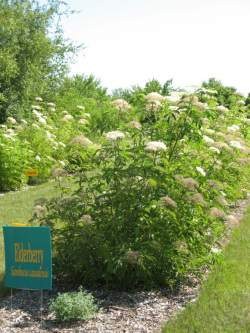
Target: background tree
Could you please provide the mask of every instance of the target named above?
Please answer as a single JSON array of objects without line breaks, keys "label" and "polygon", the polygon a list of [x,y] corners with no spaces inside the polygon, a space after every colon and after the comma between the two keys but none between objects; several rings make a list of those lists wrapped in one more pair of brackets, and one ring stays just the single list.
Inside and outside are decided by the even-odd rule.
[{"label": "background tree", "polygon": [[220,104],[230,108],[234,105],[236,101],[242,99],[242,97],[237,91],[234,87],[231,87],[225,86],[219,81],[214,78],[210,78],[207,82],[202,82],[202,86],[207,89],[213,89],[217,91],[217,99],[219,103]]},{"label": "background tree", "polygon": [[167,80],[162,86],[161,84],[158,80],[154,79],[147,81],[144,87],[141,87],[137,85],[129,89],[125,89],[121,88],[116,89],[112,92],[112,96],[115,98],[122,98],[128,101],[129,103],[134,104],[138,104],[138,100],[143,102],[144,98],[144,94],[145,95],[152,92],[157,92],[164,96],[166,96],[170,94],[171,90],[173,90],[172,83],[173,79]]},{"label": "background tree", "polygon": [[72,77],[66,77],[62,83],[58,92],[58,103],[60,104],[63,98],[64,101],[70,100],[75,103],[77,99],[79,104],[83,98],[92,98],[98,101],[107,99],[107,89],[102,86],[100,81],[93,76],[95,75],[89,75],[77,74]]},{"label": "background tree", "polygon": [[62,3],[58,0],[48,0],[42,7],[38,1],[30,0],[1,0],[0,3],[0,122],[4,121],[9,114],[16,117],[27,116],[28,111],[27,107],[36,95],[42,95],[43,96],[52,94],[56,89],[67,71],[67,65],[69,58],[73,54],[76,49],[72,44],[64,40],[61,28],[58,23],[61,16],[66,13],[67,9],[63,12]]}]

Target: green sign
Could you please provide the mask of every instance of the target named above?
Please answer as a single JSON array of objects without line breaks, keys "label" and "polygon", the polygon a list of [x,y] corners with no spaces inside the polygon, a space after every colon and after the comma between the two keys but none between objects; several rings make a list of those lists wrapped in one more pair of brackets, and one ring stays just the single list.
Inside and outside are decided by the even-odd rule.
[{"label": "green sign", "polygon": [[3,229],[4,234],[5,256],[5,284],[7,287],[21,289],[52,289],[52,263],[51,244],[50,227],[16,227],[4,226]]}]

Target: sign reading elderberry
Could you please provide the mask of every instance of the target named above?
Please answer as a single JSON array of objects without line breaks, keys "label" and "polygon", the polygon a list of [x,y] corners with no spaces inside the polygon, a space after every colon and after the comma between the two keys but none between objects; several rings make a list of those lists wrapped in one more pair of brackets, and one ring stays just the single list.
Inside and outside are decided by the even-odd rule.
[{"label": "sign reading elderberry", "polygon": [[50,227],[17,227],[3,226],[5,253],[5,284],[7,287],[21,289],[38,289],[40,290],[52,288],[52,263],[51,242]]}]

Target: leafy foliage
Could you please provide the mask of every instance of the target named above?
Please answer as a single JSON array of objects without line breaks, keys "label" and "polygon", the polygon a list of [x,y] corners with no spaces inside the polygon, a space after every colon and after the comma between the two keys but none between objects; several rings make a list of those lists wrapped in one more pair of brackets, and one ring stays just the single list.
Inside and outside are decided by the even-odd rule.
[{"label": "leafy foliage", "polygon": [[25,144],[24,144],[19,140],[15,140],[15,144],[10,140],[3,137],[0,132],[0,191],[13,190],[17,189],[25,183],[26,179],[24,171],[27,164],[27,160],[29,159],[29,153],[27,148]]}]

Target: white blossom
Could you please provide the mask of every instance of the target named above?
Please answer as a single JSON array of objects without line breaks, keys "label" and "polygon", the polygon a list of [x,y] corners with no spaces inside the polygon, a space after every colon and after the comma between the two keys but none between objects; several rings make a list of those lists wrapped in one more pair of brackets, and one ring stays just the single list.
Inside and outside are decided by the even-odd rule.
[{"label": "white blossom", "polygon": [[196,167],[197,172],[198,172],[203,176],[204,176],[205,178],[206,174],[205,170],[201,167]]},{"label": "white blossom", "polygon": [[6,121],[8,123],[14,125],[17,123],[15,119],[16,118],[10,117],[8,117]]},{"label": "white blossom", "polygon": [[44,100],[40,97],[37,97],[35,98],[36,102],[42,102]]},{"label": "white blossom", "polygon": [[230,132],[236,132],[240,130],[240,127],[237,125],[234,125],[227,127],[227,131]]},{"label": "white blossom", "polygon": [[118,130],[114,131],[111,131],[105,134],[105,136],[108,140],[113,141],[120,140],[118,139],[123,139],[125,136],[126,135],[122,132]]},{"label": "white blossom", "polygon": [[218,148],[211,146],[213,147],[209,147],[209,150],[215,153],[220,154],[220,150]]},{"label": "white blossom", "polygon": [[80,119],[79,119],[78,123],[82,125],[88,125],[89,124],[88,120],[87,120],[83,118],[82,118]]},{"label": "white blossom", "polygon": [[67,122],[72,120],[75,118],[73,116],[69,114],[65,114],[65,115],[62,119],[62,121]]},{"label": "white blossom", "polygon": [[241,142],[234,140],[233,140],[229,142],[229,145],[234,148],[241,150],[244,150],[245,148],[241,143]]},{"label": "white blossom", "polygon": [[47,123],[45,118],[43,117],[38,117],[38,122],[44,125],[48,124]]},{"label": "white blossom", "polygon": [[199,100],[197,96],[192,94],[188,94],[190,95],[183,95],[182,100],[184,102],[195,103],[193,104],[199,103]]},{"label": "white blossom", "polygon": [[85,107],[81,105],[77,105],[77,108],[80,110],[84,111],[85,109]]},{"label": "white blossom", "polygon": [[208,104],[207,103],[203,103],[198,101],[196,102],[194,102],[193,105],[197,107],[200,111],[204,111],[208,109]]},{"label": "white blossom", "polygon": [[16,135],[16,134],[14,130],[12,129],[6,129],[6,132],[2,135],[7,139],[9,139],[15,141],[14,135],[15,137]]},{"label": "white blossom", "polygon": [[47,105],[48,107],[55,108],[56,104],[55,106],[55,103],[51,102],[48,102]]},{"label": "white blossom", "polygon": [[41,106],[37,105],[33,105],[30,107],[34,110],[41,110]]},{"label": "white blossom", "polygon": [[222,250],[217,247],[212,247],[211,250],[212,253],[217,254],[221,252],[221,251]]},{"label": "white blossom", "polygon": [[83,135],[80,135],[75,137],[71,140],[71,144],[75,144],[80,145],[84,147],[87,147],[93,144],[92,141],[87,138]]},{"label": "white blossom", "polygon": [[216,107],[216,110],[219,112],[225,113],[229,111],[228,108],[224,107],[226,106],[220,105]]},{"label": "white blossom", "polygon": [[131,107],[127,101],[123,99],[119,98],[121,99],[117,99],[113,101],[112,100],[112,105],[114,105],[114,107],[120,111],[124,112],[129,110]]},{"label": "white blossom", "polygon": [[141,123],[135,120],[134,120],[130,122],[129,125],[131,128],[137,129],[141,129],[142,126]]},{"label": "white blossom", "polygon": [[3,136],[7,139],[9,139],[15,141],[15,140],[14,136],[6,133],[4,133]]},{"label": "white blossom", "polygon": [[46,133],[47,138],[50,140],[53,139],[51,140],[56,139],[56,136],[47,130]]},{"label": "white blossom", "polygon": [[161,107],[162,105],[160,101],[159,100],[156,100],[152,101],[148,101],[146,105],[146,110],[149,111],[158,111]]},{"label": "white blossom", "polygon": [[37,117],[42,117],[43,115],[43,114],[35,109],[31,111],[33,112],[32,113]]},{"label": "white blossom", "polygon": [[25,119],[21,119],[20,121],[23,125],[27,125],[28,124],[26,120]]},{"label": "white blossom", "polygon": [[145,150],[148,151],[152,152],[165,151],[167,148],[164,142],[160,141],[151,141],[146,144]]},{"label": "white blossom", "polygon": [[205,142],[206,143],[209,145],[214,143],[214,140],[211,138],[205,135],[203,135],[203,139]]},{"label": "white blossom", "polygon": [[41,161],[41,157],[38,155],[36,155],[35,158],[36,161]]},{"label": "white blossom", "polygon": [[148,93],[145,97],[145,98],[147,101],[148,102],[153,102],[157,101],[162,102],[166,100],[166,98],[167,97],[163,96],[157,92],[150,92],[152,93]]}]

